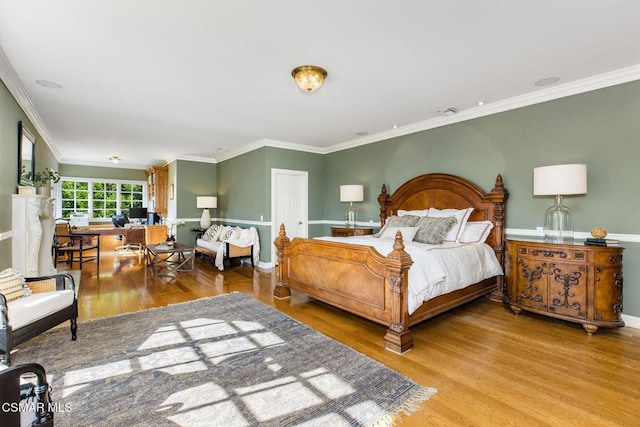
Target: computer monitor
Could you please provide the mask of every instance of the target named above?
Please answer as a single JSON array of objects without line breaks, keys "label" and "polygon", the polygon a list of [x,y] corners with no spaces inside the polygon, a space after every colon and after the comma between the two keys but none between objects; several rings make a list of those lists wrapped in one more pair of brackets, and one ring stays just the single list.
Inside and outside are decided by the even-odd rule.
[{"label": "computer monitor", "polygon": [[141,207],[133,207],[129,208],[129,218],[134,219],[141,220],[145,220],[146,222],[147,216],[147,208]]}]

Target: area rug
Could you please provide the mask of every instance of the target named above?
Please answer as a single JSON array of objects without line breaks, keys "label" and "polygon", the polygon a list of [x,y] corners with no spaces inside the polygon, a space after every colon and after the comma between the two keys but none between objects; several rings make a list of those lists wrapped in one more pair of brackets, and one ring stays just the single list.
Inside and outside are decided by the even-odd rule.
[{"label": "area rug", "polygon": [[13,364],[36,362],[44,366],[51,381],[55,426],[158,426],[162,425],[199,426],[331,426],[392,425],[404,414],[409,414],[437,390],[420,385],[379,363],[319,333],[273,308],[241,293],[231,293],[150,310],[80,323],[77,342],[70,341],[68,327],[57,329],[33,339],[19,348],[13,356]]}]

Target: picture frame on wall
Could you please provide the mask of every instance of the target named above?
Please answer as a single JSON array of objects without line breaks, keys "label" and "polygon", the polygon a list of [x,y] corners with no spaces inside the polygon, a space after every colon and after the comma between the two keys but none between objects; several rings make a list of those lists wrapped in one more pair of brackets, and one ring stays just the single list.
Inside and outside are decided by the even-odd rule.
[{"label": "picture frame on wall", "polygon": [[18,185],[23,186],[34,186],[35,160],[35,149],[36,137],[23,124],[21,120],[18,124]]}]

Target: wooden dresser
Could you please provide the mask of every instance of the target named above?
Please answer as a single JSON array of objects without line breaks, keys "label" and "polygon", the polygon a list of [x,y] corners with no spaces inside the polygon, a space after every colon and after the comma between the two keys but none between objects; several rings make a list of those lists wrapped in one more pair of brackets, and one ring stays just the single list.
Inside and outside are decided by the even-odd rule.
[{"label": "wooden dresser", "polygon": [[340,237],[361,236],[373,234],[373,227],[354,227],[356,228],[340,227],[335,226],[331,228],[331,237]]},{"label": "wooden dresser", "polygon": [[506,239],[507,257],[505,264],[506,290],[504,298],[516,315],[524,310],[581,324],[590,336],[600,327],[614,327],[625,326],[621,319],[623,298],[622,253],[624,248],[617,246],[595,246],[545,243],[541,241]]}]

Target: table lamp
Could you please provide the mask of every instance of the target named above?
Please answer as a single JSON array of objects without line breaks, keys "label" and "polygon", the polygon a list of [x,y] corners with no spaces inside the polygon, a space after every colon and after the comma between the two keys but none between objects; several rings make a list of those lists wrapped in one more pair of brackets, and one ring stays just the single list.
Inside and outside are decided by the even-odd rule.
[{"label": "table lamp", "polygon": [[351,204],[347,209],[345,217],[345,225],[349,228],[355,228],[356,224],[356,210],[354,206],[353,207],[353,202],[361,202],[364,200],[363,195],[363,185],[340,185],[340,202],[348,202]]},{"label": "table lamp", "polygon": [[207,196],[197,196],[197,208],[202,208],[203,210],[200,222],[200,226],[202,229],[206,229],[210,227],[211,223],[209,208],[217,208],[217,197]]},{"label": "table lamp", "polygon": [[587,194],[587,169],[585,164],[564,164],[550,166],[536,167],[533,171],[533,195],[538,196],[556,196],[556,204],[548,209],[545,216],[545,241],[555,243],[573,243],[573,218],[570,209],[562,204],[562,195]]}]

